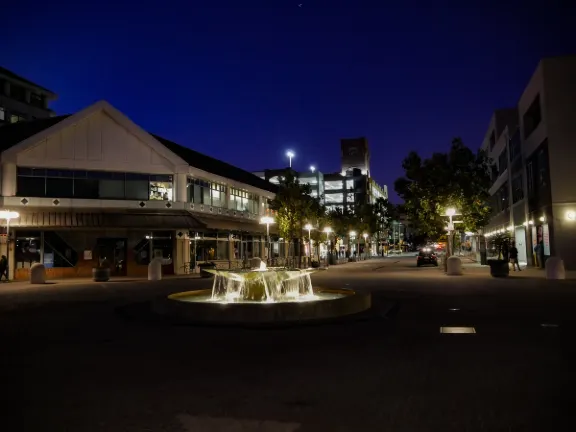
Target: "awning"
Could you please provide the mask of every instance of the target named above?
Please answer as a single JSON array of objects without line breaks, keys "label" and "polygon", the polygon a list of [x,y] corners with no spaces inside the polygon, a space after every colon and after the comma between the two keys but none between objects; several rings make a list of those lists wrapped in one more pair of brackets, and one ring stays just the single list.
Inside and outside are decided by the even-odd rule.
[{"label": "awning", "polygon": [[245,232],[257,234],[266,234],[266,226],[258,223],[258,221],[251,219],[243,219],[224,217],[214,217],[202,215],[196,218],[203,224],[206,225],[207,229],[214,230],[230,231]]},{"label": "awning", "polygon": [[82,228],[114,228],[137,229],[184,229],[197,230],[203,229],[207,227],[187,211],[174,211],[162,213],[130,212],[121,213],[95,212],[87,212],[45,211],[39,210],[37,211],[24,211],[20,213],[20,217],[11,221],[11,226],[15,228],[59,228],[63,229]]}]

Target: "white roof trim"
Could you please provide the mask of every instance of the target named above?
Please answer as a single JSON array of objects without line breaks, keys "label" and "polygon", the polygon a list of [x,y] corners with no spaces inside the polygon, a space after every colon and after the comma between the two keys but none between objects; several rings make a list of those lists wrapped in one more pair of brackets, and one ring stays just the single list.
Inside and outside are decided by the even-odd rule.
[{"label": "white roof trim", "polygon": [[151,135],[136,124],[125,115],[106,101],[102,100],[76,113],[48,128],[36,134],[13,146],[2,153],[1,158],[3,162],[9,161],[14,162],[16,159],[16,155],[43,140],[77,123],[87,117],[97,112],[102,111],[109,115],[115,121],[152,148],[155,151],[176,166],[189,166],[186,162],[177,155],[169,150]]}]

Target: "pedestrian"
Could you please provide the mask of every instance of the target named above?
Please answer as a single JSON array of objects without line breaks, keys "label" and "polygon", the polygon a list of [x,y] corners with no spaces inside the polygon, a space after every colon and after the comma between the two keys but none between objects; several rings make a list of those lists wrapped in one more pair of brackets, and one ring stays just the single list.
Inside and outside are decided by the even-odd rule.
[{"label": "pedestrian", "polygon": [[0,281],[2,281],[2,279],[3,275],[6,279],[7,282],[8,280],[8,263],[6,255],[2,255],[0,259]]},{"label": "pedestrian", "polygon": [[516,266],[518,269],[518,271],[521,271],[518,260],[518,249],[516,248],[514,243],[512,243],[510,248],[509,251],[509,256],[510,262],[512,265],[513,271],[516,271]]}]

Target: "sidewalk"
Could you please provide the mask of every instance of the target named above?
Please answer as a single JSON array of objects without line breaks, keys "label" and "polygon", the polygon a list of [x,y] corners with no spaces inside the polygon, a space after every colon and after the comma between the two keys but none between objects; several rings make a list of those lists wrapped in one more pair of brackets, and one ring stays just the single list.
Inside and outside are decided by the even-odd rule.
[{"label": "sidewalk", "polygon": [[[119,277],[111,277],[109,281],[105,282],[95,282],[91,277],[77,278],[51,279],[46,281],[45,285],[75,285],[79,284],[86,285],[94,285],[115,283],[138,282],[146,282],[148,281],[147,277],[134,277],[123,276]],[[9,282],[0,282],[0,290],[4,287],[10,287],[29,286],[33,285],[27,280],[18,280],[16,281],[12,280]],[[162,280],[198,279],[202,277],[198,274],[187,274],[185,275],[167,275],[162,277]],[[43,286],[39,284],[35,286]]]}]

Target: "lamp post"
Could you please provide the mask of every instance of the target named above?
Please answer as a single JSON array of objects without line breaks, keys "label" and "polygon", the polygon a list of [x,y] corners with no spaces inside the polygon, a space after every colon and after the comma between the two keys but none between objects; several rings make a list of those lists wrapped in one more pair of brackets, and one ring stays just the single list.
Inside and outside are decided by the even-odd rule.
[{"label": "lamp post", "polygon": [[332,231],[332,228],[330,227],[325,227],[323,231],[324,232],[326,233],[327,242],[327,246],[329,249],[327,253],[327,265],[328,267],[329,259],[329,254],[331,254],[331,249],[329,245],[329,235]]},{"label": "lamp post", "polygon": [[[0,219],[6,219],[6,237],[7,241],[6,258],[7,262],[6,263],[7,267],[6,270],[7,280],[10,280],[10,266],[9,262],[10,252],[10,233],[9,235],[10,220],[19,218],[19,213],[14,211],[2,210],[0,213]],[[1,280],[1,274],[0,277]]]},{"label": "lamp post", "polygon": [[313,174],[314,173],[316,169],[315,166],[311,165],[313,166],[310,166],[310,170]]},{"label": "lamp post", "polygon": [[308,230],[309,240],[309,254],[310,260],[312,257],[312,251],[311,234],[311,230],[313,229],[312,225],[308,223],[304,227],[304,229]]},{"label": "lamp post", "polygon": [[267,257],[268,265],[270,262],[270,243],[269,226],[274,223],[274,218],[273,218],[269,216],[265,216],[261,217],[260,222],[261,224],[265,224],[267,229]]},{"label": "lamp post", "polygon": [[356,237],[356,233],[355,231],[351,231],[349,232],[350,240],[357,238]]},{"label": "lamp post", "polygon": [[289,159],[289,167],[292,168],[292,159],[295,157],[295,153],[293,151],[289,150],[286,153],[286,155]]},{"label": "lamp post", "polygon": [[363,234],[364,242],[364,251],[366,252],[364,252],[366,255],[367,245],[367,240],[368,234],[366,233]]}]

